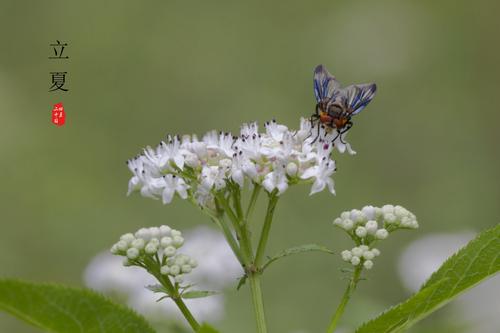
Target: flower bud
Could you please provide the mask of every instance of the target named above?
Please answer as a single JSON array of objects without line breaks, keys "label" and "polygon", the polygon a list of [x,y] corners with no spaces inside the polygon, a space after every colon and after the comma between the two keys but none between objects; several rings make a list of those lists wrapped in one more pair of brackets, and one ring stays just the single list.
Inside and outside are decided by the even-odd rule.
[{"label": "flower bud", "polygon": [[370,260],[366,260],[363,264],[364,267],[369,270],[373,267],[373,262]]},{"label": "flower bud", "polygon": [[180,236],[174,236],[173,238],[173,242],[172,242],[174,246],[178,248],[182,246],[184,242],[184,238]]},{"label": "flower bud", "polygon": [[359,265],[360,261],[360,258],[356,256],[353,256],[351,260],[351,264],[355,266]]},{"label": "flower bud", "polygon": [[190,273],[192,271],[192,267],[188,264],[184,264],[186,265],[182,265],[181,268],[181,272],[184,273]]},{"label": "flower bud", "polygon": [[150,232],[148,228],[141,228],[135,233],[135,237],[137,238],[141,238],[145,240],[145,241],[149,241],[151,237],[151,236]]},{"label": "flower bud", "polygon": [[173,241],[171,237],[166,236],[166,237],[161,238],[161,239],[160,243],[161,247],[165,248],[171,245]]},{"label": "flower bud", "polygon": [[336,218],[333,222],[334,225],[341,227],[342,225],[343,220],[340,218]]},{"label": "flower bud", "polygon": [[364,206],[361,211],[365,215],[368,220],[375,220],[376,218],[375,212],[375,208],[372,206]]},{"label": "flower bud", "polygon": [[360,244],[359,249],[364,252],[369,250],[369,247],[366,245],[361,245]]},{"label": "flower bud", "polygon": [[372,220],[369,220],[365,225],[366,230],[368,234],[373,235],[374,235],[378,228],[378,225],[376,221]]},{"label": "flower bud", "polygon": [[367,260],[372,260],[375,256],[373,252],[371,251],[365,251],[363,254],[363,258]]},{"label": "flower bud", "polygon": [[123,235],[120,237],[120,240],[127,242],[127,244],[130,244],[135,238],[133,234],[132,233],[128,233]]},{"label": "flower bud", "polygon": [[157,227],[150,227],[149,229],[151,236],[151,238],[155,239],[153,238],[159,239],[160,237],[160,229]]},{"label": "flower bud", "polygon": [[342,225],[343,229],[347,231],[352,230],[354,226],[354,222],[352,220],[348,219],[344,220],[343,219]]},{"label": "flower bud", "polygon": [[168,275],[170,272],[170,267],[166,265],[165,265],[161,267],[160,272],[163,275]]},{"label": "flower bud", "polygon": [[170,236],[170,234],[171,228],[169,226],[163,225],[159,227],[160,233],[160,237],[158,238],[162,238],[165,237]]},{"label": "flower bud", "polygon": [[384,213],[384,219],[386,223],[391,224],[392,224],[397,222],[397,218],[394,214],[390,213]]},{"label": "flower bud", "polygon": [[190,154],[186,156],[185,161],[186,165],[194,169],[198,167],[200,164],[199,158],[194,154]]},{"label": "flower bud", "polygon": [[358,247],[354,247],[351,251],[352,255],[357,257],[361,257],[364,251],[360,248]]},{"label": "flower bud", "polygon": [[176,248],[172,246],[167,246],[169,247],[166,247],[163,251],[164,256],[169,257],[170,257],[174,256],[176,252]]},{"label": "flower bud", "polygon": [[173,229],[170,231],[171,237],[179,236],[182,236],[182,233],[180,231]]},{"label": "flower bud", "polygon": [[115,244],[118,250],[122,252],[126,251],[128,248],[129,247],[127,242],[123,240],[118,241],[116,244]]},{"label": "flower bud", "polygon": [[375,238],[382,240],[387,238],[389,234],[387,230],[385,229],[378,229],[375,234]]},{"label": "flower bud", "polygon": [[145,252],[150,255],[157,253],[158,249],[157,245],[153,243],[149,242],[145,247]]},{"label": "flower bud", "polygon": [[361,227],[361,226],[356,228],[355,233],[358,237],[362,238],[366,236],[367,235],[367,231],[365,227]]},{"label": "flower bud", "polygon": [[132,247],[127,250],[127,257],[132,260],[133,260],[139,257],[139,250],[137,248],[133,247]]},{"label": "flower bud", "polygon": [[371,249],[371,251],[374,255],[376,257],[380,255],[380,251],[376,248],[372,248],[374,249]]},{"label": "flower bud", "polygon": [[141,250],[143,250],[145,246],[145,242],[144,239],[140,238],[136,239],[131,243],[131,245],[134,249],[135,248],[140,251]]},{"label": "flower bud", "polygon": [[170,275],[175,276],[179,274],[180,272],[180,267],[177,265],[174,265],[170,266]]},{"label": "flower bud", "polygon": [[296,175],[298,171],[298,165],[293,162],[291,162],[287,164],[286,169],[286,173],[290,176],[292,177]]},{"label": "flower bud", "polygon": [[382,208],[383,213],[386,214],[394,214],[394,206],[392,205],[384,205]]},{"label": "flower bud", "polygon": [[351,261],[351,260],[353,256],[351,252],[352,251],[346,250],[345,250],[341,252],[341,256],[343,260],[348,262]]},{"label": "flower bud", "polygon": [[195,259],[191,258],[189,260],[189,264],[192,268],[196,268],[198,266],[198,262]]},{"label": "flower bud", "polygon": [[182,283],[183,281],[183,276],[181,275],[177,275],[176,277],[175,275],[174,281],[177,283]]}]

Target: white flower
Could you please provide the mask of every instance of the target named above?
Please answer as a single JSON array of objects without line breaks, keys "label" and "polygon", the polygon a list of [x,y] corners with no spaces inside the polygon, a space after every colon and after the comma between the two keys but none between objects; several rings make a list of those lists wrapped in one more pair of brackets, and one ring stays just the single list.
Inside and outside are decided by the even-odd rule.
[{"label": "white flower", "polygon": [[277,163],[276,168],[271,172],[266,175],[264,180],[262,184],[268,192],[272,192],[277,188],[279,196],[288,188],[288,184],[286,174],[286,165],[280,164],[282,163]]},{"label": "white flower", "polygon": [[[310,119],[301,119],[300,130],[293,131],[275,121],[267,122],[264,133],[259,133],[257,123],[242,124],[239,136],[234,136],[230,133],[211,131],[204,135],[201,141],[194,135],[189,135],[169,137],[156,148],[147,147],[140,156],[127,162],[132,173],[127,192],[139,191],[144,196],[162,200],[169,204],[176,192],[183,199],[187,199],[188,195],[187,189],[191,188],[193,194],[201,205],[214,207],[213,190],[224,190],[229,180],[241,186],[259,184],[269,191],[277,190],[281,194],[289,187],[288,177],[297,183],[295,176],[312,182],[311,195],[327,188],[334,194],[334,185],[332,177],[335,171],[335,162],[332,158],[333,148],[337,146],[341,147],[340,137],[336,138],[334,132],[321,127],[319,133],[315,132],[317,127],[311,125]],[[178,180],[173,181],[174,174]],[[415,226],[407,223],[408,227]]]},{"label": "white flower", "polygon": [[164,188],[162,194],[162,199],[164,204],[167,204],[171,202],[175,193],[178,193],[182,199],[186,199],[188,195],[187,190],[189,187],[182,178],[176,176],[171,174],[169,174],[162,177],[164,184]]},{"label": "white flower", "polygon": [[327,185],[329,190],[333,194],[335,194],[334,183],[331,177],[336,170],[334,161],[326,159],[323,159],[319,164],[309,168],[310,169],[305,170],[301,177],[303,179],[316,178],[311,189],[310,195],[314,194],[323,190]]}]

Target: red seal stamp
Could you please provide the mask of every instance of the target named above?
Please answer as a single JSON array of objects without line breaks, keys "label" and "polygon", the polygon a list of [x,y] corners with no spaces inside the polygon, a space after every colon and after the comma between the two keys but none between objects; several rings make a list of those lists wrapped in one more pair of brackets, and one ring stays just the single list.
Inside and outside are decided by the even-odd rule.
[{"label": "red seal stamp", "polygon": [[52,123],[56,125],[57,126],[61,126],[65,124],[65,113],[64,108],[62,103],[56,103],[58,104],[54,104],[54,106],[52,110],[52,114],[51,119]]}]

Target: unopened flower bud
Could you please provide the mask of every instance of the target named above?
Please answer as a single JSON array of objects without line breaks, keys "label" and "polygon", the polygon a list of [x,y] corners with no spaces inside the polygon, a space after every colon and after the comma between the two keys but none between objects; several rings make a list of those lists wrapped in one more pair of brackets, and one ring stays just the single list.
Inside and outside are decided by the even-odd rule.
[{"label": "unopened flower bud", "polygon": [[351,251],[352,255],[357,257],[361,257],[364,251],[360,248],[358,247],[354,247]]},{"label": "unopened flower bud", "polygon": [[286,169],[287,174],[292,177],[296,175],[298,171],[298,167],[296,163],[292,162],[291,162],[287,164]]},{"label": "unopened flower bud", "polygon": [[133,247],[132,247],[127,250],[127,257],[132,260],[133,260],[139,257],[139,250],[137,248]]},{"label": "unopened flower bud", "polygon": [[147,228],[141,228],[135,233],[135,237],[137,238],[141,238],[145,240],[145,241],[149,241],[151,239],[151,235],[149,229]]},{"label": "unopened flower bud", "polygon": [[171,237],[180,236],[182,236],[182,233],[180,231],[173,229],[172,229],[170,233],[171,235]]},{"label": "unopened flower bud", "polygon": [[198,266],[198,262],[195,259],[191,258],[189,260],[189,264],[192,268],[196,268]]},{"label": "unopened flower bud", "polygon": [[160,231],[160,238],[170,236],[170,234],[171,228],[169,226],[163,225],[159,227]]},{"label": "unopened flower bud", "polygon": [[160,272],[163,275],[168,275],[170,272],[170,267],[166,265],[165,265],[161,267]]},{"label": "unopened flower bud", "polygon": [[361,227],[361,226],[356,228],[355,233],[357,236],[362,238],[366,236],[367,235],[367,231],[365,227]]},{"label": "unopened flower bud", "polygon": [[182,283],[183,281],[183,276],[181,275],[176,275],[174,279],[176,283]]},{"label": "unopened flower bud", "polygon": [[163,253],[166,257],[170,257],[174,256],[176,252],[176,248],[172,246],[167,246],[169,247],[164,248]]},{"label": "unopened flower bud", "polygon": [[173,241],[171,237],[166,236],[166,237],[161,238],[161,239],[160,243],[161,247],[165,248],[171,245],[172,245],[172,241]]},{"label": "unopened flower bud", "polygon": [[145,247],[145,251],[146,253],[151,255],[157,253],[158,249],[157,245],[153,243],[148,243]]},{"label": "unopened flower bud", "polygon": [[384,219],[386,223],[391,224],[395,223],[397,222],[397,218],[394,214],[390,213],[385,213],[384,215]]},{"label": "unopened flower bud", "polygon": [[129,247],[127,242],[123,240],[118,241],[116,244],[115,244],[118,250],[122,252],[126,251],[128,248]]},{"label": "unopened flower bud", "polygon": [[182,265],[181,268],[181,272],[184,273],[190,273],[192,271],[192,267],[188,264],[184,264],[186,265]]},{"label": "unopened flower bud", "polygon": [[160,229],[157,227],[150,227],[149,229],[151,236],[151,238],[154,238],[159,239],[160,237]]},{"label": "unopened flower bud", "polygon": [[365,228],[366,228],[368,234],[373,235],[374,235],[378,228],[378,223],[372,219],[365,224]]},{"label": "unopened flower bud", "polygon": [[376,257],[380,255],[380,251],[376,248],[372,248],[374,249],[371,249],[371,251],[374,255]]},{"label": "unopened flower bud", "polygon": [[363,264],[364,267],[369,270],[373,267],[373,262],[370,260],[366,260]]},{"label": "unopened flower bud", "polygon": [[359,265],[360,261],[360,258],[356,256],[353,256],[351,259],[351,264],[355,266]]},{"label": "unopened flower bud", "polygon": [[385,229],[378,229],[375,234],[375,238],[382,240],[387,238],[389,234],[387,230]]},{"label": "unopened flower bud", "polygon": [[341,252],[341,256],[343,260],[348,262],[352,259],[353,255],[352,255],[351,251],[347,250],[345,250]]},{"label": "unopened flower bud", "polygon": [[136,239],[131,243],[131,245],[132,247],[137,249],[138,250],[143,250],[145,246],[145,243],[144,239],[140,238]]},{"label": "unopened flower bud", "polygon": [[343,220],[340,218],[336,218],[335,220],[334,218],[333,224],[337,226],[341,227],[342,225]]},{"label": "unopened flower bud", "polygon": [[178,248],[182,246],[184,242],[184,238],[180,236],[174,236],[173,238],[173,242],[172,242],[174,246]]},{"label": "unopened flower bud", "polygon": [[361,211],[365,215],[368,220],[375,220],[376,218],[375,212],[375,208],[372,206],[364,206]]},{"label": "unopened flower bud", "polygon": [[177,275],[180,273],[180,267],[177,265],[174,265],[170,266],[170,275],[176,276]]},{"label": "unopened flower bud", "polygon": [[128,233],[123,235],[120,237],[120,240],[127,242],[127,244],[130,244],[135,238],[133,234],[132,233]]},{"label": "unopened flower bud", "polygon": [[343,229],[347,231],[348,231],[352,230],[354,226],[354,222],[352,220],[348,219],[344,220],[343,219],[342,225]]},{"label": "unopened flower bud", "polygon": [[365,251],[363,254],[363,258],[368,260],[372,260],[375,256],[373,252],[371,251]]}]

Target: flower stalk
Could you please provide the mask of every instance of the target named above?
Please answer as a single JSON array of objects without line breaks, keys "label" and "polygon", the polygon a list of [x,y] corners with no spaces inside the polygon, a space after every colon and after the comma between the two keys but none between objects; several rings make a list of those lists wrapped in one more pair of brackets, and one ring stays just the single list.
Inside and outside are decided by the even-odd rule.
[{"label": "flower stalk", "polygon": [[335,330],[340,319],[343,314],[348,303],[359,282],[362,270],[362,266],[358,266],[354,269],[353,274],[340,302],[340,303],[332,317],[332,318],[327,330],[327,333],[333,333]]}]

